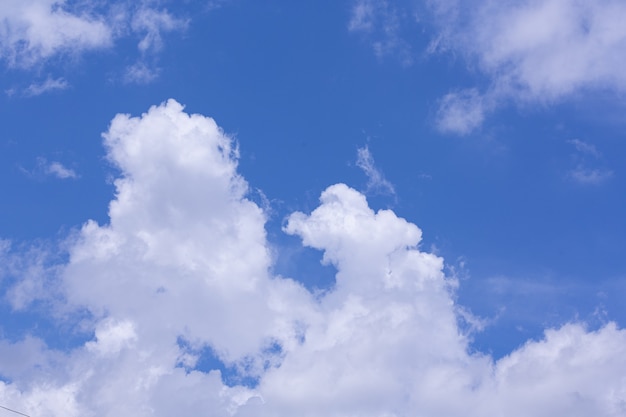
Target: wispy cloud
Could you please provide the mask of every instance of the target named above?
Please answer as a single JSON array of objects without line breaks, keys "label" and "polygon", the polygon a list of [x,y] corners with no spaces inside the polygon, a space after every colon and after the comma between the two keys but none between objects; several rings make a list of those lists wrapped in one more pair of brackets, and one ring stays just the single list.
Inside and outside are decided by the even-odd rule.
[{"label": "wispy cloud", "polygon": [[53,161],[48,165],[47,170],[49,174],[61,179],[76,178],[78,177],[74,170],[67,168],[60,163]]},{"label": "wispy cloud", "polygon": [[395,191],[394,187],[385,177],[381,170],[376,167],[373,157],[367,145],[365,147],[357,149],[357,158],[356,165],[364,172],[368,179],[367,186],[368,192],[377,192],[379,193],[395,195]]},{"label": "wispy cloud", "polygon": [[40,83],[34,83],[25,88],[23,92],[24,96],[31,97],[40,95],[49,92],[53,91],[64,90],[69,87],[69,83],[65,79],[61,78],[54,78],[48,77],[46,80]]},{"label": "wispy cloud", "polygon": [[[79,56],[85,52],[112,48],[120,38],[138,38],[137,45],[140,61],[147,67],[150,58],[155,56],[163,47],[163,35],[169,32],[185,30],[189,20],[177,16],[160,6],[161,2],[155,1],[130,2],[125,0],[106,2],[70,2],[54,0],[25,0],[23,1],[10,1],[0,8],[0,22],[4,22],[0,34],[0,61],[4,61],[10,68],[30,69],[44,65],[54,58],[60,56]],[[62,79],[50,80],[47,84],[35,85],[25,94],[36,95],[52,89],[60,89],[64,84]],[[133,78],[139,82],[147,82],[147,76]],[[151,73],[154,77],[158,72],[153,70]]]},{"label": "wispy cloud", "polygon": [[145,62],[140,61],[128,67],[127,67],[123,75],[123,80],[125,83],[142,84],[147,84],[153,81],[158,78],[159,72],[158,68],[155,68],[147,65]]},{"label": "wispy cloud", "polygon": [[434,0],[429,3],[433,9],[439,32],[436,37],[442,50],[457,53],[469,60],[470,64],[490,78],[490,87],[482,94],[491,98],[498,107],[509,102],[520,103],[549,103],[564,99],[581,90],[610,89],[626,93],[626,75],[623,70],[626,65],[626,57],[623,53],[623,46],[626,41],[626,25],[621,24],[626,18],[626,4],[620,1],[608,0],[585,2],[550,0],[538,2],[526,0],[514,2],[481,2],[470,7],[463,2],[447,0]]},{"label": "wispy cloud", "polygon": [[413,61],[411,46],[400,34],[402,23],[409,19],[406,18],[406,13],[392,1],[384,0],[356,0],[353,4],[350,19],[348,23],[348,30],[352,32],[362,34],[370,42],[375,54],[378,58],[382,58],[386,56],[394,56],[399,59],[402,65],[411,65]]},{"label": "wispy cloud", "polygon": [[587,154],[596,158],[600,158],[602,156],[601,154],[594,145],[588,143],[578,139],[574,139],[566,141],[571,144],[575,147],[577,151],[583,154]]},{"label": "wispy cloud", "polygon": [[352,31],[371,32],[374,28],[375,21],[379,17],[376,15],[377,11],[376,2],[371,0],[362,0],[356,2],[353,6],[351,13],[350,20],[348,24],[348,29]]},{"label": "wispy cloud", "polygon": [[604,183],[614,175],[612,170],[602,166],[603,155],[595,146],[579,139],[573,139],[566,141],[570,144],[575,147],[576,152],[570,156],[574,162],[575,167],[567,172],[567,177],[582,185],[598,185]]},{"label": "wispy cloud", "polygon": [[144,35],[138,45],[138,49],[143,53],[152,52],[156,52],[162,48],[162,33],[185,29],[188,24],[188,20],[177,18],[170,13],[164,10],[157,10],[150,8],[140,8],[134,15],[130,24],[133,31]]},{"label": "wispy cloud", "polygon": [[[577,92],[611,90],[626,94],[626,56],[623,52],[626,41],[626,3],[615,0],[602,0],[590,2],[554,0],[538,1],[483,1],[470,4],[459,0],[429,0],[424,7],[417,1],[412,9],[404,0],[355,0],[348,25],[351,31],[364,34],[370,39],[377,55],[410,51],[415,47],[417,37],[401,36],[417,19],[402,17],[425,13],[429,18],[419,20],[425,22],[433,40],[425,50],[426,54],[447,53],[462,59],[475,71],[485,76],[485,86],[458,87],[440,101],[441,122],[437,125],[442,131],[464,135],[480,127],[488,115],[500,107],[508,105],[549,104],[574,96]],[[487,107],[479,108],[480,101],[491,103]],[[469,103],[467,93],[472,95]]]},{"label": "wispy cloud", "polygon": [[613,176],[613,171],[606,169],[597,169],[587,168],[581,165],[580,165],[575,168],[569,171],[569,177],[577,182],[581,184],[590,185],[598,185],[603,183],[609,179]]},{"label": "wispy cloud", "polygon": [[37,160],[37,165],[35,169],[31,171],[24,170],[24,172],[32,176],[38,177],[45,176],[49,176],[60,179],[76,179],[80,176],[73,170],[65,166],[61,163],[57,161],[48,161],[46,158],[40,157]]},{"label": "wispy cloud", "polygon": [[490,108],[487,104],[487,99],[483,96],[475,89],[467,89],[460,91],[446,94],[440,101],[436,117],[436,126],[438,130],[444,133],[452,133],[460,135],[467,135],[483,124],[486,112]]},{"label": "wispy cloud", "polygon": [[3,29],[0,33],[0,55],[10,66],[21,67],[30,67],[39,63],[44,60],[61,53],[80,53],[84,51],[109,47],[113,42],[113,34],[110,26],[103,16],[97,17],[68,9],[64,2],[49,0],[6,1],[0,9],[0,19],[3,23]]}]

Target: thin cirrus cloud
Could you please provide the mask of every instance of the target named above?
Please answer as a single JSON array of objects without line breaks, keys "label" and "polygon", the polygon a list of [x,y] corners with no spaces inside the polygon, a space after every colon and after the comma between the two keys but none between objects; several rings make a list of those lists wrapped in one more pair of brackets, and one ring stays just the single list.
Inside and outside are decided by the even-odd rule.
[{"label": "thin cirrus cloud", "polygon": [[575,167],[571,169],[567,173],[567,177],[572,180],[582,185],[600,185],[613,177],[613,170],[606,168],[603,163],[603,155],[595,146],[579,139],[572,139],[567,142],[575,148],[576,152],[571,155]]},{"label": "thin cirrus cloud", "polygon": [[[626,366],[626,333],[612,322],[592,331],[582,323],[571,323],[546,331],[543,339],[529,342],[499,360],[470,349],[470,336],[458,326],[460,312],[467,314],[453,294],[459,283],[444,273],[444,259],[420,249],[422,230],[388,210],[372,211],[364,195],[342,183],[329,186],[321,195],[319,206],[309,213],[295,212],[287,218],[283,232],[300,238],[303,245],[322,251],[324,261],[336,267],[336,284],[325,294],[313,294],[296,280],[271,275],[272,248],[265,237],[265,211],[246,197],[250,188],[238,171],[236,147],[210,117],[186,113],[180,104],[170,99],[139,117],[118,114],[103,137],[108,158],[119,170],[107,225],[89,221],[62,245],[68,249],[67,263],[45,264],[0,241],[0,258],[13,265],[9,278],[2,269],[5,284],[14,288],[29,279],[31,284],[21,289],[20,309],[50,316],[59,329],[80,328],[88,339],[63,352],[47,346],[46,341],[31,335],[19,340],[0,339],[0,403],[34,416],[130,415],[143,416],[199,415],[230,416],[403,416],[407,415],[466,416],[618,416],[626,413],[626,385],[622,371]],[[240,376],[227,383],[217,364],[212,370],[200,366],[207,348],[226,367]],[[50,308],[42,314],[34,305]]]},{"label": "thin cirrus cloud", "polygon": [[355,33],[366,35],[371,42],[371,46],[374,52],[379,59],[389,56],[394,56],[398,58],[403,65],[408,66],[413,63],[413,59],[410,43],[400,36],[400,30],[403,24],[412,19],[407,17],[402,8],[395,7],[394,2],[383,0],[359,0],[353,4],[348,25],[348,30]]},{"label": "thin cirrus cloud", "polygon": [[383,173],[376,165],[368,146],[365,147],[357,149],[357,159],[356,164],[364,173],[368,177],[367,188],[367,192],[373,192],[393,195],[396,193],[392,183],[386,179]]},{"label": "thin cirrus cloud", "polygon": [[613,175],[613,171],[604,169],[594,168],[589,168],[583,165],[578,165],[573,169],[569,171],[569,177],[575,181],[581,184],[588,185],[598,185],[603,183],[610,179]]},{"label": "thin cirrus cloud", "polygon": [[56,78],[48,77],[46,80],[40,83],[33,83],[23,90],[23,95],[29,97],[37,96],[48,92],[64,90],[69,87],[69,83],[63,78]]}]

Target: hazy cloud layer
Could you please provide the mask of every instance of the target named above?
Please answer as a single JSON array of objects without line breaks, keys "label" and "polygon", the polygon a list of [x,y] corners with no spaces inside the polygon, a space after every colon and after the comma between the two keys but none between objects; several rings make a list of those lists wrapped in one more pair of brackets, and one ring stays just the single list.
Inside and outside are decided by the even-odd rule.
[{"label": "hazy cloud layer", "polygon": [[605,166],[602,153],[593,145],[579,139],[575,139],[567,141],[575,148],[576,152],[571,155],[572,162],[575,166],[567,172],[567,177],[582,185],[599,185],[610,179],[613,175],[613,171]]},{"label": "hazy cloud layer", "polygon": [[411,17],[407,16],[402,8],[398,8],[394,1],[380,0],[357,0],[353,4],[348,25],[348,30],[354,33],[365,35],[378,59],[391,55],[400,60],[401,64],[409,66],[413,61],[413,57],[411,51],[411,44],[404,39],[400,33],[403,25],[412,20]]},{"label": "hazy cloud layer", "polygon": [[[323,261],[337,268],[336,285],[326,293],[314,296],[295,280],[270,276],[271,249],[265,237],[265,212],[246,197],[249,185],[237,172],[237,146],[209,117],[188,114],[173,99],[138,117],[118,114],[103,137],[109,160],[119,169],[115,197],[109,205],[109,224],[88,221],[67,242],[69,261],[52,266],[45,262],[31,273],[44,291],[22,292],[21,309],[38,301],[50,306],[49,314],[59,327],[78,326],[89,339],[68,350],[51,349],[36,333],[14,340],[0,338],[0,403],[33,416],[160,416],[183,415],[242,416],[487,416],[622,416],[626,411],[626,333],[611,322],[593,332],[578,322],[547,331],[543,340],[531,341],[498,361],[469,349],[469,338],[457,324],[460,307],[453,296],[458,282],[444,274],[444,259],[420,249],[421,230],[389,210],[372,211],[363,194],[343,184],[331,185],[321,195],[319,206],[310,213],[295,212],[288,217],[283,231],[301,238],[303,245],[323,251]],[[24,282],[32,257],[12,252],[7,241],[0,242],[1,271],[8,296]],[[225,385],[225,374],[198,366],[208,350],[237,375]]]}]

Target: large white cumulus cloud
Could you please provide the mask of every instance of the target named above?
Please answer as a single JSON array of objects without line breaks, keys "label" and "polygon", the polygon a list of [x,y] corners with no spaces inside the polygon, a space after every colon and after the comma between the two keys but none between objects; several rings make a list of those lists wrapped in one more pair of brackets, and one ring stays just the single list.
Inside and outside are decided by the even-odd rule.
[{"label": "large white cumulus cloud", "polygon": [[[626,412],[626,333],[612,324],[591,332],[578,323],[547,331],[544,340],[530,342],[499,361],[468,349],[468,336],[460,330],[453,293],[456,282],[443,274],[444,259],[420,250],[421,229],[387,210],[373,211],[362,194],[340,183],[323,191],[319,207],[311,213],[292,213],[285,225],[284,232],[301,237],[303,244],[323,251],[323,259],[337,268],[336,285],[326,293],[313,295],[294,280],[271,276],[270,248],[265,235],[263,210],[246,198],[247,183],[237,172],[237,148],[210,118],[185,113],[181,105],[171,100],[138,117],[117,115],[104,137],[108,158],[120,171],[107,225],[87,222],[69,244],[69,261],[55,269],[55,312],[59,325],[79,314],[93,338],[68,351],[52,350],[35,333],[20,340],[0,340],[0,403],[36,416],[169,416],[173,415],[240,416],[521,416],[621,416]],[[257,385],[225,384],[221,372],[195,369],[201,351],[208,346],[222,362],[237,369],[240,376],[256,378]],[[9,248],[5,241],[2,246],[3,260]]]}]

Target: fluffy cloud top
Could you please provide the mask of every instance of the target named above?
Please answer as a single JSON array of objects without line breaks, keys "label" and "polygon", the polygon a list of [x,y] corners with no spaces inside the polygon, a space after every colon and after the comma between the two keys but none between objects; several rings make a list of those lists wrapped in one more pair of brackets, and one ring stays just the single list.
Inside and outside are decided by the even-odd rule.
[{"label": "fluffy cloud top", "polygon": [[[118,114],[103,137],[109,160],[119,169],[115,196],[109,207],[110,223],[101,225],[89,220],[69,242],[69,260],[48,277],[58,290],[51,295],[40,291],[30,297],[54,297],[52,316],[60,327],[79,321],[92,337],[68,351],[54,350],[34,334],[18,340],[0,339],[0,403],[34,416],[193,415],[230,416],[477,416],[494,415],[520,416],[622,416],[626,411],[626,333],[611,323],[593,332],[579,323],[546,331],[544,340],[530,342],[499,361],[470,350],[468,335],[459,329],[454,289],[458,283],[443,274],[444,259],[420,250],[421,230],[389,210],[373,211],[362,194],[343,184],[332,185],[322,193],[319,206],[310,213],[295,212],[287,218],[284,232],[301,237],[303,244],[323,251],[323,260],[337,268],[336,285],[323,295],[313,295],[295,280],[270,276],[270,247],[264,231],[265,213],[246,197],[248,184],[237,172],[237,147],[208,116],[186,114],[179,103],[171,100],[138,117]],[[197,366],[208,348],[242,379],[252,378],[256,384],[226,383],[221,372]],[[1,242],[1,259],[8,259],[9,244]],[[27,265],[11,261],[14,276]]]}]

